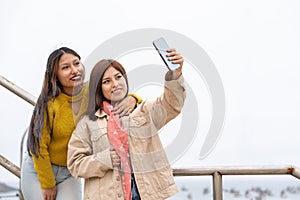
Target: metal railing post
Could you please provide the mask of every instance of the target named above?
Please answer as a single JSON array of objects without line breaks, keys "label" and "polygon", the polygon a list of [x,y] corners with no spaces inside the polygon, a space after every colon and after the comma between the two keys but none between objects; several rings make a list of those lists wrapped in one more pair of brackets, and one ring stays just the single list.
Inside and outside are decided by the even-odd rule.
[{"label": "metal railing post", "polygon": [[223,194],[222,183],[222,174],[219,172],[217,171],[213,173],[213,199],[216,200],[222,200],[223,198],[222,199]]}]

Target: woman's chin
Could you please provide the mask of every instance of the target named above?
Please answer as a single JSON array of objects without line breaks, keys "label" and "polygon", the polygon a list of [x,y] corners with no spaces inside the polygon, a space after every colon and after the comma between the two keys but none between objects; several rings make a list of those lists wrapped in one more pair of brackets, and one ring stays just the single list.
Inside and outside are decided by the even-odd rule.
[{"label": "woman's chin", "polygon": [[121,96],[118,95],[113,97],[112,97],[111,101],[117,103],[123,100],[125,97],[124,95],[119,95]]}]

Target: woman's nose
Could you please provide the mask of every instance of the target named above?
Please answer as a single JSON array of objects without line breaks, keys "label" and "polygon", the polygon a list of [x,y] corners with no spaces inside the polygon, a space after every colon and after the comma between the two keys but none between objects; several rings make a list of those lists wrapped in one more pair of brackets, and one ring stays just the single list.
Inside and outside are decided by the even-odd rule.
[{"label": "woman's nose", "polygon": [[118,86],[118,80],[114,79],[112,79],[112,84],[113,82],[112,86],[114,87]]},{"label": "woman's nose", "polygon": [[77,66],[76,68],[73,64],[71,68],[72,70],[72,74],[77,74],[79,70],[77,68]]}]

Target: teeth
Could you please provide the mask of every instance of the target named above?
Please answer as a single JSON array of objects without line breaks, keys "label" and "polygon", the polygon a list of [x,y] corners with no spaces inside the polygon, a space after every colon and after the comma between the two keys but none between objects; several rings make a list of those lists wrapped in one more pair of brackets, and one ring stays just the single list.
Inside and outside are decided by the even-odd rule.
[{"label": "teeth", "polygon": [[75,80],[80,80],[81,77],[79,76],[75,76],[77,77],[73,77],[71,80],[77,81]]}]

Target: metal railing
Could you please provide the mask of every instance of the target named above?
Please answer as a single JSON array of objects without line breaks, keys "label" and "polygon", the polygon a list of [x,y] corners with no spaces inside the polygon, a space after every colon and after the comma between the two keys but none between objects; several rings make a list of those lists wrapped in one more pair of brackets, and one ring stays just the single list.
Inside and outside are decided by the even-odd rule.
[{"label": "metal railing", "polygon": [[[222,177],[224,175],[292,175],[300,180],[300,168],[290,165],[285,166],[234,166],[209,167],[193,168],[177,168],[173,169],[174,176],[212,176],[213,188],[213,200],[223,200]],[[35,105],[36,100],[34,96],[30,94],[21,88],[12,83],[0,75],[0,84],[12,92],[31,104]],[[6,169],[19,178],[20,178],[20,168],[11,162],[0,154],[0,165]],[[22,139],[21,150],[21,156],[22,154],[22,146],[25,132]]]},{"label": "metal railing", "polygon": [[[222,176],[225,175],[292,175],[300,180],[300,171],[298,167],[288,165],[286,166],[252,166],[254,167],[246,166],[238,166],[234,167],[230,166],[210,167],[192,168],[174,168],[173,171],[174,176],[212,176],[213,188],[213,200],[223,200],[223,185]],[[20,179],[20,168],[15,165],[6,159],[2,160],[3,158],[1,155],[0,159],[1,166],[3,161],[7,164],[4,167],[15,175]]]},{"label": "metal railing", "polygon": [[13,93],[29,103],[34,106],[36,102],[36,98],[31,94],[21,88],[13,83],[2,76],[0,74],[0,85],[1,85]]},{"label": "metal railing", "polygon": [[294,166],[290,165],[285,166],[234,166],[236,167],[230,166],[215,167],[195,168],[188,168],[174,169],[174,176],[212,176],[213,186],[213,200],[223,200],[223,189],[222,176],[225,175],[292,175],[300,180],[300,169]]}]

